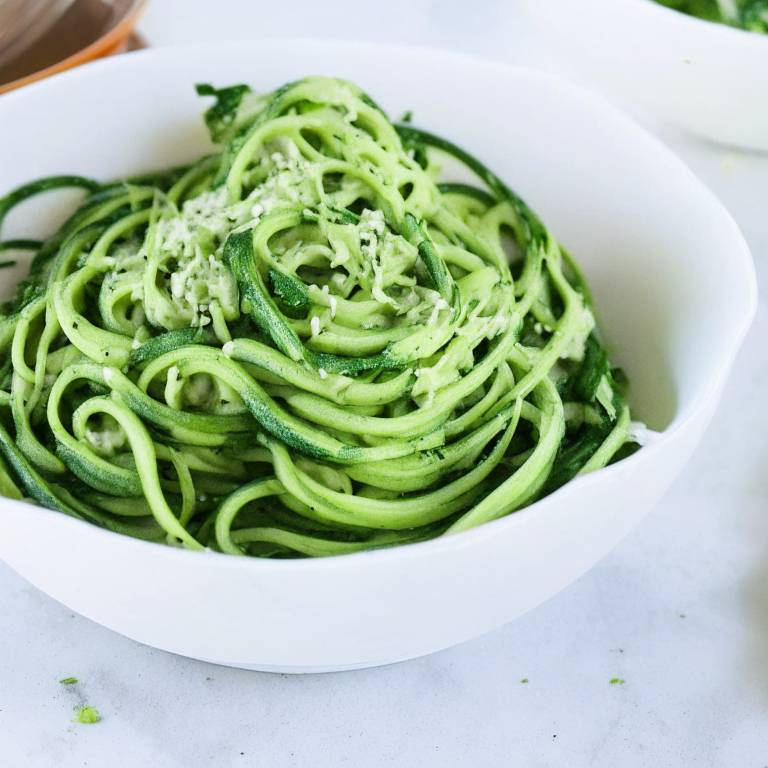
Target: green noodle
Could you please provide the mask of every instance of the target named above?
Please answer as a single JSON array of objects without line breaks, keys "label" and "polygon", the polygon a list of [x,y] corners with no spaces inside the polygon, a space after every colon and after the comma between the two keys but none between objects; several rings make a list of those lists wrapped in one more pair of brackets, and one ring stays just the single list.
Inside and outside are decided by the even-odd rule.
[{"label": "green noodle", "polygon": [[768,34],[768,0],[654,0],[667,7],[703,20],[720,23],[758,33]]},{"label": "green noodle", "polygon": [[[106,185],[67,175],[29,184],[0,200],[0,221],[17,204],[53,188],[80,187],[88,196],[59,232],[47,241],[5,241],[0,251],[32,250],[31,272],[0,317],[0,491],[128,535],[190,548],[263,557],[325,556],[388,547],[459,532],[516,511],[582,473],[595,470],[633,450],[622,374],[612,367],[596,333],[591,297],[577,268],[540,221],[502,181],[464,150],[409,125],[394,126],[368,97],[350,83],[312,77],[257,97],[245,85],[221,90],[199,85],[200,94],[217,98],[205,118],[222,151],[189,167]],[[441,164],[459,164],[475,183],[439,178]]]}]

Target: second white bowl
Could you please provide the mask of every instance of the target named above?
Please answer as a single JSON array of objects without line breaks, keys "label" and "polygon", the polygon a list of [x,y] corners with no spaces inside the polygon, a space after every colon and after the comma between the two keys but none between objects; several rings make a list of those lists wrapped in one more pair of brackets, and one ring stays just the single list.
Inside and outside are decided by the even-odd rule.
[{"label": "second white bowl", "polygon": [[749,32],[702,20],[668,9],[651,0],[518,0],[540,33],[561,53],[595,82],[643,105],[659,116],[708,138],[745,148],[768,151],[768,35]]}]

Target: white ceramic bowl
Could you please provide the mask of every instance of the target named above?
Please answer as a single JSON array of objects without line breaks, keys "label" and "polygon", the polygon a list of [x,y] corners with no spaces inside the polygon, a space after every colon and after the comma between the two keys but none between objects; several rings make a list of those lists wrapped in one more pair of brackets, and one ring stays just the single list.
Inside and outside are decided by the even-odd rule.
[{"label": "white ceramic bowl", "polygon": [[[202,81],[220,86],[246,81],[262,91],[311,73],[353,78],[395,117],[412,108],[416,124],[439,133],[480,156],[529,201],[578,259],[594,291],[606,334],[634,384],[631,399],[636,413],[664,436],[624,462],[578,480],[519,513],[460,535],[396,549],[319,560],[265,561],[172,549],[122,537],[48,511],[5,499],[0,505],[0,556],[30,582],[79,613],[138,641],[181,654],[243,667],[285,671],[325,670],[376,665],[429,653],[489,631],[543,602],[584,573],[628,533],[666,489],[690,455],[712,415],[736,351],[755,310],[756,288],[749,251],[734,222],[715,198],[670,151],[596,96],[547,75],[439,52],[346,43],[264,41],[254,44],[149,51],[96,63],[0,98],[0,194],[35,177],[70,172],[108,179],[184,163],[209,149],[193,84]],[[31,235],[54,216],[39,205],[18,211],[4,236]]]},{"label": "white ceramic bowl", "polygon": [[516,0],[522,5],[540,33],[563,55],[595,82],[643,105],[661,117],[714,140],[751,149],[768,150],[768,35],[749,32],[702,20],[668,9],[650,0]]}]

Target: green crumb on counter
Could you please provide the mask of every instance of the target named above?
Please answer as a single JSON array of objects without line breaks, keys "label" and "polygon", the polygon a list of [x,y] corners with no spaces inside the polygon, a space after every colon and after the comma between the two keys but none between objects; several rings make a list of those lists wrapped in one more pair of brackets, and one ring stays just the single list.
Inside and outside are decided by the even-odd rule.
[{"label": "green crumb on counter", "polygon": [[522,681],[520,682],[524,684],[529,682],[528,678],[525,678],[521,680]]},{"label": "green crumb on counter", "polygon": [[70,678],[61,679],[59,682],[64,685],[72,685],[78,683],[78,679],[74,677],[68,677]]},{"label": "green crumb on counter", "polygon": [[86,706],[77,711],[77,721],[84,724],[92,724],[98,722],[100,719],[98,712],[94,707]]},{"label": "green crumb on counter", "polygon": [[619,678],[614,678],[610,680],[610,684],[613,685],[620,684],[624,684],[626,680]]}]

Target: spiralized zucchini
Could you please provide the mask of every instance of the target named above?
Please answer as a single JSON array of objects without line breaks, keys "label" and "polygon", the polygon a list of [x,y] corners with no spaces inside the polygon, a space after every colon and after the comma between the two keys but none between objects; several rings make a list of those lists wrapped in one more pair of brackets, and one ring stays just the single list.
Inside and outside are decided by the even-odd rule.
[{"label": "spiralized zucchini", "polygon": [[654,0],[662,5],[698,18],[740,28],[752,32],[768,34],[768,0]]},{"label": "spiralized zucchini", "polygon": [[[591,297],[575,265],[535,215],[496,176],[457,146],[405,124],[394,126],[372,100],[348,82],[312,77],[258,97],[244,85],[220,90],[198,85],[199,93],[217,98],[205,118],[222,151],[186,168],[105,186],[79,177],[56,177],[27,185],[0,200],[0,221],[15,205],[50,188],[83,187],[88,197],[57,234],[46,242],[7,241],[0,250],[34,250],[30,273],[0,316],[0,491],[131,536],[185,547],[264,557],[329,556],[409,543],[463,531],[518,510],[570,480],[631,452],[629,411],[622,397],[624,378],[611,364],[595,332]],[[446,181],[449,166],[476,180],[473,185]]]}]

